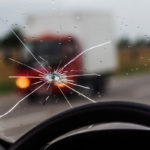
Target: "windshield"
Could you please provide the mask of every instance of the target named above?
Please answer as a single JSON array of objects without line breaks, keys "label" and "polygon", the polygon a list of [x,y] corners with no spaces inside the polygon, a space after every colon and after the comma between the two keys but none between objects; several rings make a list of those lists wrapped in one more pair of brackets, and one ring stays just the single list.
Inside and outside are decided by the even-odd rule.
[{"label": "windshield", "polygon": [[[32,47],[30,48],[31,50],[34,54],[35,55],[40,56],[40,57],[45,59],[45,61],[46,59],[48,63],[54,66],[54,65],[56,66],[58,65],[58,61],[59,63],[62,59],[62,46],[57,43],[59,42],[44,42],[42,43],[37,42],[31,43],[30,43],[29,47]],[[30,58],[31,60],[33,59],[31,58]]]},{"label": "windshield", "polygon": [[106,101],[128,101],[149,104],[150,94],[150,27],[149,15],[150,11],[149,7],[150,3],[148,0],[124,0],[82,0],[84,1],[74,0],[71,1],[67,0],[21,0],[23,1],[15,0],[11,1],[7,0],[1,0],[0,3],[0,95],[0,137],[11,141],[15,141],[34,127],[43,121],[59,113],[72,108],[89,103],[94,103]]},{"label": "windshield", "polygon": [[[40,40],[36,42],[33,42],[35,41],[26,44],[34,55],[40,59],[44,63],[50,64],[51,67],[57,67],[58,65],[62,65],[68,61],[78,52],[77,45],[72,41],[68,41],[60,43],[60,41],[44,41],[40,42]],[[23,61],[29,64],[29,65],[33,65],[34,63],[34,61],[32,57],[29,53],[26,53],[26,49],[23,49],[23,52],[24,50],[26,54],[23,59],[25,60]]]}]

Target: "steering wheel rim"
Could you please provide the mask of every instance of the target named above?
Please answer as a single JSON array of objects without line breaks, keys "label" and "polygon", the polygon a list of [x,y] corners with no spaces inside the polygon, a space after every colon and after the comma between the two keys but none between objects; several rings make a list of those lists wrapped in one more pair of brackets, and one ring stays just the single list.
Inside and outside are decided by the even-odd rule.
[{"label": "steering wheel rim", "polygon": [[43,146],[48,142],[49,142],[62,135],[66,133],[87,125],[99,123],[106,123],[117,122],[132,123],[150,127],[150,106],[145,105],[143,104],[128,102],[99,102],[101,103],[89,104],[71,109],[57,115],[45,121],[31,130],[26,134],[14,143],[9,149],[10,150],[23,150],[30,149],[32,146],[32,149],[38,149]]}]

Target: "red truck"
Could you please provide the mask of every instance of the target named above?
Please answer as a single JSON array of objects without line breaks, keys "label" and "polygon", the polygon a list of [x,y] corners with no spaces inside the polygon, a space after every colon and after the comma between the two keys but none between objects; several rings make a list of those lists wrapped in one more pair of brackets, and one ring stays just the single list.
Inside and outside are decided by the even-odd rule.
[{"label": "red truck", "polygon": [[[62,67],[68,62],[81,52],[81,47],[77,39],[71,36],[65,35],[58,35],[46,34],[40,36],[36,38],[28,38],[26,45],[46,69],[49,72],[54,72],[54,70],[58,70]],[[18,89],[18,91],[22,93],[23,94],[27,94],[34,90],[36,87],[40,85],[40,81],[39,78],[28,78],[28,76],[39,76],[39,73],[33,70],[28,67],[26,67],[27,65],[32,67],[41,72],[43,72],[46,74],[45,70],[37,63],[29,53],[25,50],[26,53],[24,55],[24,61],[23,61],[26,66],[20,65],[17,68],[17,76],[24,76],[19,78],[17,78],[16,81],[16,85]],[[62,84],[54,83],[56,84],[46,85],[42,87],[33,94],[32,93],[32,98],[33,100],[33,96],[41,95],[45,95],[53,93],[57,93],[60,92],[58,88],[58,87],[62,89],[62,91],[66,93],[70,92],[70,89],[69,89]],[[79,57],[79,58],[69,65],[62,72],[68,75],[77,74],[81,74],[82,66],[82,57]],[[74,77],[70,77],[69,80],[71,80],[75,82],[79,82],[77,77],[76,76]],[[73,87],[73,84],[68,86]]]}]

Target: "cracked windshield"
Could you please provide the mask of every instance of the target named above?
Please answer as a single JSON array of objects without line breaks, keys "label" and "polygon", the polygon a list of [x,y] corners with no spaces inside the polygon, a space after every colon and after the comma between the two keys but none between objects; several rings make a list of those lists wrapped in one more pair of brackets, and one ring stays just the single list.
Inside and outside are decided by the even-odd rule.
[{"label": "cracked windshield", "polygon": [[93,103],[109,101],[124,101],[137,102],[149,104],[150,94],[150,21],[148,20],[150,11],[149,7],[150,3],[148,0],[128,0],[124,1],[120,0],[82,0],[84,1],[76,0],[15,0],[11,1],[7,0],[0,0],[0,93],[0,138],[13,142],[15,141],[34,127],[45,120],[63,111],[74,108],[78,106]]}]

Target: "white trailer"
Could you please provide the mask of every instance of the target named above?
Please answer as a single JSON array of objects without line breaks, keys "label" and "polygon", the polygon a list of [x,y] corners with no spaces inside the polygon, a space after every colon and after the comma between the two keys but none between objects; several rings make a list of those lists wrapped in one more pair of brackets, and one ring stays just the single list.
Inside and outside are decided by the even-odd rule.
[{"label": "white trailer", "polygon": [[[114,46],[113,37],[113,23],[112,16],[108,14],[105,13],[83,12],[74,13],[76,12],[73,13],[45,15],[35,15],[28,17],[27,22],[28,28],[27,33],[26,31],[27,36],[36,36],[47,33],[57,34],[59,35],[64,34],[71,35],[77,38],[81,44],[82,49],[84,50],[91,47],[108,41],[112,41],[112,43],[105,46],[96,48],[88,52],[83,55],[83,67],[84,73],[98,73],[102,75],[108,74],[109,73],[115,70],[117,65],[116,56],[116,50]],[[105,83],[100,83],[103,84]]]}]

